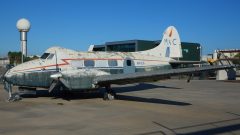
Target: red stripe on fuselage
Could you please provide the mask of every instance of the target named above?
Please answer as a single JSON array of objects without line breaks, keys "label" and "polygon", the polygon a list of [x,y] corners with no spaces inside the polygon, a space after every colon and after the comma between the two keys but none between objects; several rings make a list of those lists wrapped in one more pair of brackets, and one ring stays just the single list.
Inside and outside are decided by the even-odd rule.
[{"label": "red stripe on fuselage", "polygon": [[[43,69],[49,67],[54,67],[58,66],[56,67],[62,66],[69,65],[69,62],[67,61],[72,60],[125,60],[122,58],[69,58],[65,59],[61,59],[64,63],[59,64],[55,64],[43,66],[36,67],[30,68],[19,70],[15,70],[12,72],[26,71],[26,70],[39,69]],[[154,60],[138,59],[132,59],[135,60],[150,61],[157,61],[162,62],[164,61],[158,60]]]},{"label": "red stripe on fuselage", "polygon": [[61,59],[64,60],[125,60],[122,58],[74,58],[76,59],[72,58],[68,58],[70,59]]}]

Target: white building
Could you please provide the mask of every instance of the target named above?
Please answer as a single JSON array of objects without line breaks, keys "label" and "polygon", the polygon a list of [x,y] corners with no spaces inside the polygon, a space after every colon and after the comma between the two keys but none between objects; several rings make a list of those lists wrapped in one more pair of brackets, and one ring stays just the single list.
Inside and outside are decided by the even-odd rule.
[{"label": "white building", "polygon": [[[233,65],[232,62],[232,60],[237,59],[233,57],[235,56],[235,55],[239,53],[240,53],[240,49],[229,49],[227,50],[215,50],[214,54],[213,55],[214,59],[217,59],[218,61],[218,65],[223,65],[221,64],[228,65]],[[235,80],[236,78],[236,72],[239,72],[235,70],[237,69],[231,69],[229,70],[221,70],[217,71],[217,75],[216,79],[219,80],[226,80],[230,79],[231,80]],[[219,55],[220,57],[218,58],[217,56]]]},{"label": "white building", "polygon": [[0,58],[0,66],[4,66],[3,67],[10,63],[9,59],[6,57],[4,58]]}]

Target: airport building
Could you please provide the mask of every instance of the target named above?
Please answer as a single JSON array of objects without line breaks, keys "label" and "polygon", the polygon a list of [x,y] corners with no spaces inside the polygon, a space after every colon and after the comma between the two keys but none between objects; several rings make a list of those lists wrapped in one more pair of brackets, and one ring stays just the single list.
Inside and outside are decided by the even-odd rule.
[{"label": "airport building", "polygon": [[[93,50],[94,51],[108,51],[125,52],[129,52],[142,51],[154,48],[155,47],[160,44],[161,40],[152,41],[146,40],[126,40],[124,41],[106,42],[105,44],[101,45],[94,45]],[[178,59],[181,61],[190,61],[194,63],[199,63],[201,60],[201,45],[198,43],[182,42],[181,41],[183,58]]]},{"label": "airport building", "polygon": [[1,79],[3,74],[6,72],[6,67],[9,63],[10,62],[8,58],[6,57],[0,57],[0,85],[3,81]]},{"label": "airport building", "polygon": [[[161,43],[161,40],[150,41],[148,40],[126,40],[122,41],[106,42],[105,44],[99,45],[94,45],[92,49],[94,51],[107,51],[126,52],[132,52],[148,50],[153,48],[157,46]],[[178,60],[180,61],[174,64],[171,64],[173,68],[179,68],[196,66],[200,66],[201,60],[201,55],[202,53],[201,46],[199,43],[181,42],[181,45],[183,57]],[[177,78],[185,78],[187,77],[183,76],[179,75],[181,76],[177,76]],[[203,76],[198,77],[203,79],[206,77],[204,76]]]},{"label": "airport building", "polygon": [[9,60],[7,57],[2,57],[4,58],[0,58],[0,66],[2,67],[4,67],[11,62]]},{"label": "airport building", "polygon": [[[239,55],[240,53],[240,49],[226,49],[224,50],[215,50],[213,54],[213,60],[216,60],[217,64],[220,65],[224,64],[229,65],[238,65],[239,67],[240,59]],[[240,68],[238,67],[233,70],[221,70],[217,71],[217,74],[216,79],[219,80],[239,80],[240,74]]]}]

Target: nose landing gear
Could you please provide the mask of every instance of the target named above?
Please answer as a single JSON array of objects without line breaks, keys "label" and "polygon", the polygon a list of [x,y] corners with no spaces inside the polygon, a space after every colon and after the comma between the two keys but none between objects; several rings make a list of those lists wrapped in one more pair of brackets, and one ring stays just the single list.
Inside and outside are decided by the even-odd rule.
[{"label": "nose landing gear", "polygon": [[21,98],[18,94],[13,94],[12,89],[12,84],[6,81],[4,81],[4,89],[8,92],[8,96],[9,96],[7,101],[10,102],[18,101],[22,99]]}]

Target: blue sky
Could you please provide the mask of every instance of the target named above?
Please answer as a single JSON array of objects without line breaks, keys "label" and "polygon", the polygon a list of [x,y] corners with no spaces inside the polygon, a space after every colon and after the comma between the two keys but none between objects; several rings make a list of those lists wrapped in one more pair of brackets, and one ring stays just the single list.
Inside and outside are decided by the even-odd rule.
[{"label": "blue sky", "polygon": [[0,0],[0,56],[6,55],[8,51],[20,51],[19,34],[16,28],[16,21],[21,18],[28,18],[32,26],[28,34],[28,53],[32,55],[35,54],[40,54],[48,48],[52,46],[59,46],[77,50],[86,51],[90,44],[102,44],[109,41],[115,41],[132,39],[155,40],[161,39],[163,31],[170,25],[174,25],[177,29],[180,35],[181,41],[190,42],[196,42],[202,44],[204,54],[210,53],[215,49],[236,48],[240,49],[240,0],[235,0],[159,0]]}]

